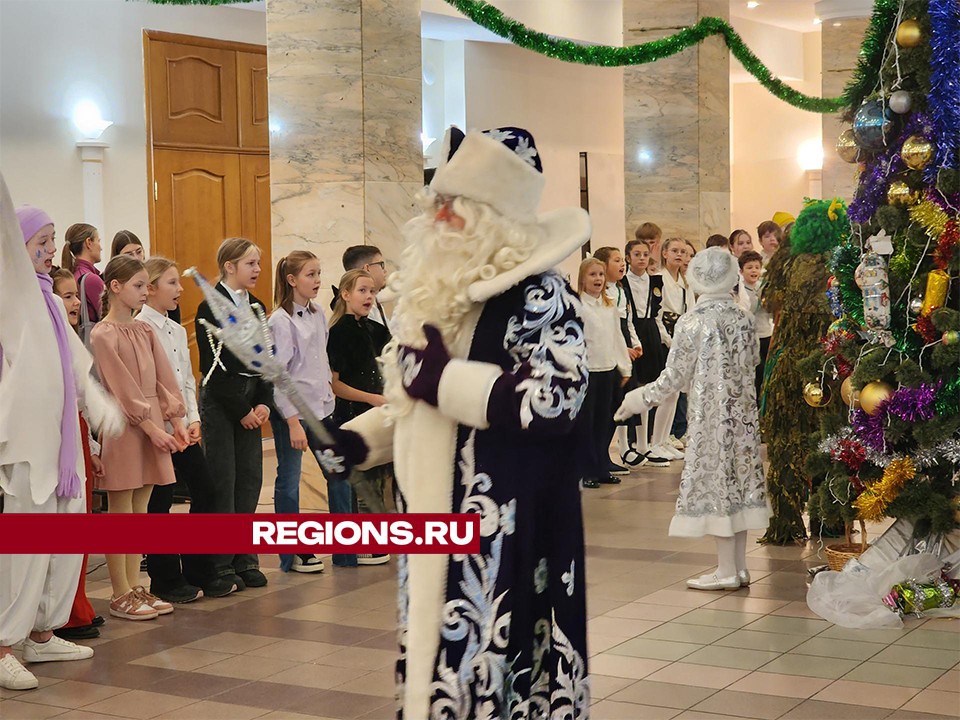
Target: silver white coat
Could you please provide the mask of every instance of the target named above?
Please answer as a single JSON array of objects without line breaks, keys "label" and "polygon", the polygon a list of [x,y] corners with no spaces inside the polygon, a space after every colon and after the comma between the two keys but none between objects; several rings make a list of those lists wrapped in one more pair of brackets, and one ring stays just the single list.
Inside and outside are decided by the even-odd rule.
[{"label": "silver white coat", "polygon": [[754,370],[760,359],[753,316],[738,306],[729,293],[702,295],[695,308],[679,318],[664,370],[656,381],[629,393],[620,412],[635,413],[660,403],[678,390],[688,394],[688,440],[676,511],[669,530],[670,536],[695,537],[710,535],[727,537],[744,530],[766,528],[771,512],[760,454],[757,404],[754,386]]}]

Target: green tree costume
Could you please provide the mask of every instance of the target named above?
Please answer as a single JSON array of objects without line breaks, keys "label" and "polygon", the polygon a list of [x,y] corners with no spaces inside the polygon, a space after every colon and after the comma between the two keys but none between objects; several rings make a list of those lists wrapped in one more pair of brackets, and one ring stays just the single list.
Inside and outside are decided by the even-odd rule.
[{"label": "green tree costume", "polygon": [[770,465],[767,477],[769,493],[774,513],[762,543],[786,544],[804,539],[807,534],[802,516],[813,480],[804,472],[808,457],[817,447],[823,413],[843,413],[842,404],[837,397],[821,408],[810,407],[803,399],[804,375],[799,364],[815,351],[834,319],[826,295],[830,274],[826,266],[827,253],[850,233],[844,206],[840,202],[816,201],[806,206],[766,268],[762,300],[769,312],[779,315],[768,355],[761,427]]}]

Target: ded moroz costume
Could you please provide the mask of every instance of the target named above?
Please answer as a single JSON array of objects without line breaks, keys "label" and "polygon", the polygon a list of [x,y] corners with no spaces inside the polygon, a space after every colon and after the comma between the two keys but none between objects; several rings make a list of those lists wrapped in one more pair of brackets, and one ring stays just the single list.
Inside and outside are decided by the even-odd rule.
[{"label": "ded moroz costume", "polygon": [[481,550],[475,555],[408,555],[400,560],[400,606],[399,715],[404,718],[585,718],[589,716],[583,536],[580,497],[570,435],[587,387],[587,370],[579,299],[553,267],[586,241],[590,232],[589,216],[580,209],[559,210],[536,217],[544,182],[538,151],[529,133],[516,127],[464,134],[452,127],[444,141],[443,163],[419,200],[425,212],[406,226],[407,247],[390,284],[399,298],[391,323],[395,338],[384,354],[387,406],[372,409],[343,426],[359,435],[367,449],[361,468],[394,461],[401,509],[410,512],[463,512],[480,514]]}]

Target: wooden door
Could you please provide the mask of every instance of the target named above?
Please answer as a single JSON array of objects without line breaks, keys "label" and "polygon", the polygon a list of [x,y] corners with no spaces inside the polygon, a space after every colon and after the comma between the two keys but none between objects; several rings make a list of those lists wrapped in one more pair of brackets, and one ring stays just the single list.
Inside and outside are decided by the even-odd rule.
[{"label": "wooden door", "polygon": [[238,146],[237,71],[237,53],[229,49],[160,41],[155,41],[148,44],[147,70],[150,86],[150,111],[152,138],[154,144],[197,147],[218,147],[233,148]]},{"label": "wooden door", "polygon": [[267,77],[267,58],[266,53],[236,52],[239,144],[244,149],[269,150],[268,82]]},{"label": "wooden door", "polygon": [[261,248],[261,273],[254,291],[255,295],[268,305],[265,309],[269,312],[272,308],[272,289],[273,263],[271,251],[271,200],[269,166],[269,155],[240,155],[241,232],[243,237],[250,239]]},{"label": "wooden door", "polygon": [[[238,154],[169,150],[156,150],[154,154],[154,172],[156,180],[156,226],[151,253],[175,259],[181,271],[195,265],[211,283],[219,276],[215,252],[222,240],[242,234],[240,198],[240,164]],[[180,300],[181,322],[187,330],[194,369],[199,368],[196,344],[194,320],[202,295],[194,282],[185,280]]]}]

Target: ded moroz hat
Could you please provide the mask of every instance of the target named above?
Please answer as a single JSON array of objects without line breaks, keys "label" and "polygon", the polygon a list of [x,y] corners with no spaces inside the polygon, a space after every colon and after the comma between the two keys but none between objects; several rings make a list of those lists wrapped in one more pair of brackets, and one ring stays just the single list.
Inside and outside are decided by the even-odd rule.
[{"label": "ded moroz hat", "polygon": [[[591,225],[588,213],[579,207],[562,208],[538,215],[537,211],[542,197],[545,184],[541,159],[532,134],[525,129],[507,126],[483,131],[473,130],[465,133],[453,126],[445,134],[441,151],[441,161],[430,183],[430,188],[439,195],[463,197],[489,205],[500,215],[522,224],[538,225],[543,230],[543,238],[533,254],[532,261],[505,272],[495,285],[500,287],[505,279],[521,280],[533,272],[542,272],[555,266],[583,245],[590,237]],[[470,295],[476,299],[487,295],[490,290],[481,280],[470,287]]]}]

